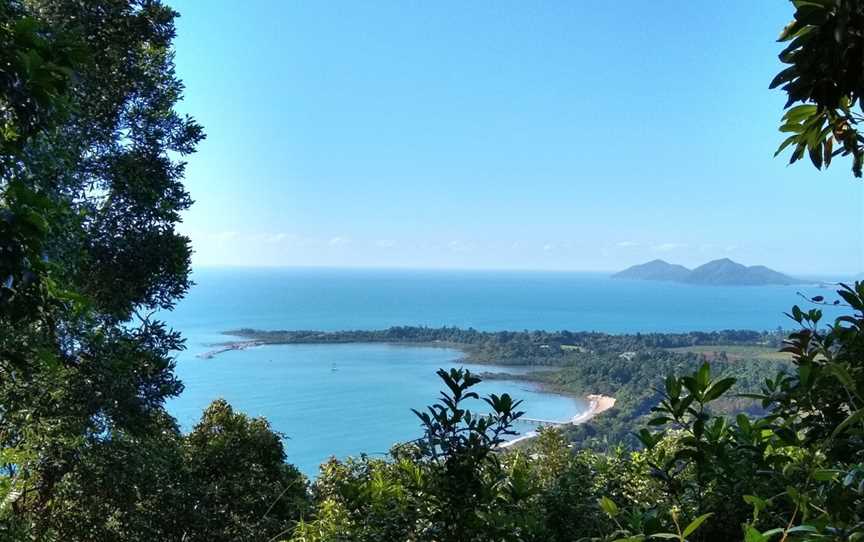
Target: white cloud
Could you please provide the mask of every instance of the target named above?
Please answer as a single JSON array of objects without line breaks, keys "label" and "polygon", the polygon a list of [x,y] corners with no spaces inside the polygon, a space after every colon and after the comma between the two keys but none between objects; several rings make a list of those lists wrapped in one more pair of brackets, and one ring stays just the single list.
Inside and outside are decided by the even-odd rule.
[{"label": "white cloud", "polygon": [[448,246],[452,251],[456,252],[465,253],[473,251],[473,247],[471,244],[458,240],[454,240],[450,242],[449,241]]},{"label": "white cloud", "polygon": [[239,234],[234,231],[224,231],[208,234],[205,236],[219,243],[224,243],[232,241],[238,238]]},{"label": "white cloud", "polygon": [[616,246],[621,248],[636,247],[640,246],[641,245],[637,242],[633,241],[623,241],[616,243]]},{"label": "white cloud", "polygon": [[549,243],[548,243],[543,246],[543,250],[544,252],[548,252],[552,251],[556,248],[555,244]]},{"label": "white cloud", "polygon": [[277,233],[273,234],[267,234],[264,241],[271,243],[278,243],[282,242],[286,240],[296,240],[298,236],[285,233]]},{"label": "white cloud", "polygon": [[352,241],[349,238],[338,236],[331,238],[328,242],[329,245],[334,247],[343,246],[348,244]]},{"label": "white cloud", "polygon": [[727,252],[731,252],[735,251],[738,247],[738,246],[733,244],[726,247],[725,246],[725,251]]},{"label": "white cloud", "polygon": [[393,248],[397,246],[397,242],[395,240],[387,239],[382,239],[375,241],[375,246],[382,248]]},{"label": "white cloud", "polygon": [[671,251],[682,248],[686,248],[688,245],[681,243],[668,242],[663,244],[654,245],[652,248],[657,251],[666,252]]}]

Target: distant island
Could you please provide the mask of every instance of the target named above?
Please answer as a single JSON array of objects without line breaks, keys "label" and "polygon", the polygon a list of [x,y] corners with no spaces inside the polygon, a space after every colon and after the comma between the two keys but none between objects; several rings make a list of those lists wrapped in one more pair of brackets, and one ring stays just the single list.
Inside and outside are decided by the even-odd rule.
[{"label": "distant island", "polygon": [[746,266],[726,258],[711,261],[692,270],[680,265],[672,264],[660,259],[633,266],[613,275],[613,278],[643,280],[666,281],[703,285],[748,286],[763,285],[788,285],[802,283],[802,281],[761,265],[751,266]]}]

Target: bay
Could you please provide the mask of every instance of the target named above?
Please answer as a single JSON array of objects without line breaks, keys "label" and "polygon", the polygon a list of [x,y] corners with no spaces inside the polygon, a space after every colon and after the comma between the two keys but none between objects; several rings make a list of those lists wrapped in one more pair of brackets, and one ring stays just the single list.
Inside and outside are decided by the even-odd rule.
[{"label": "bay", "polygon": [[[420,423],[410,408],[422,409],[436,400],[443,385],[435,374],[436,369],[460,366],[479,373],[496,367],[458,364],[461,353],[452,349],[371,344],[340,344],[336,345],[277,345],[227,352],[211,359],[185,358],[178,364],[177,372],[186,385],[185,393],[170,402],[169,409],[187,431],[191,429],[205,407],[217,396],[225,398],[236,409],[254,416],[265,416],[276,430],[284,434],[288,460],[313,477],[319,464],[331,456],[341,458],[365,454],[383,456],[393,444],[414,439],[421,435]],[[530,384],[496,379],[482,382],[477,388],[478,393],[508,393],[524,401],[522,408],[535,418],[565,420],[585,410],[585,403],[577,399],[543,392]],[[472,408],[485,412],[485,404],[473,400]],[[528,424],[519,424],[519,431],[529,431],[535,428]]]}]

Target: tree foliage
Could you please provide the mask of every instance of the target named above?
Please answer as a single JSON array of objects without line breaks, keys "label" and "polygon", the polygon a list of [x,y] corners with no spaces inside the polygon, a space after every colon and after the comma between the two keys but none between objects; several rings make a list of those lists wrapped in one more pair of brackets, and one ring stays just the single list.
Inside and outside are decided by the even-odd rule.
[{"label": "tree foliage", "polygon": [[816,168],[828,167],[835,155],[852,156],[852,169],[855,177],[861,177],[864,164],[864,138],[860,135],[858,124],[863,120],[864,76],[861,67],[864,62],[864,38],[861,31],[864,26],[864,4],[859,0],[792,0],[795,7],[794,19],[781,33],[779,41],[788,44],[780,54],[780,60],[789,66],[779,72],[770,84],[771,88],[781,87],[787,94],[786,110],[780,131],[790,134],[781,144],[775,156],[788,147],[792,148],[790,164],[800,160],[806,153]]},{"label": "tree foliage", "polygon": [[144,317],[132,322],[138,312],[169,307],[188,287],[188,240],[173,231],[179,212],[191,203],[181,184],[183,164],[171,157],[190,153],[203,135],[193,120],[181,118],[173,109],[182,89],[170,63],[174,12],[156,2],[80,2],[60,1],[4,2],[2,29],[11,71],[3,71],[1,100],[4,116],[0,180],[0,252],[4,255],[0,269],[0,403],[3,407],[0,441],[10,485],[4,501],[18,517],[29,517],[35,524],[50,518],[56,487],[93,453],[101,453],[117,435],[150,435],[161,422],[163,400],[183,390],[173,374],[171,352],[183,346],[178,334]]},{"label": "tree foliage", "polygon": [[[184,438],[164,408],[164,402],[184,389],[174,373],[174,353],[184,347],[180,335],[152,317],[155,310],[170,309],[189,287],[189,241],[174,228],[192,199],[183,187],[184,159],[204,137],[200,125],[175,110],[184,88],[173,66],[174,11],[155,0],[5,0],[0,6],[0,385],[0,540],[250,540],[274,536],[302,512],[306,481],[285,463],[281,442],[264,422],[233,414],[224,402],[213,405],[194,434]],[[230,465],[218,446],[230,446],[242,463]],[[207,436],[209,427],[220,427],[220,440]]]}]

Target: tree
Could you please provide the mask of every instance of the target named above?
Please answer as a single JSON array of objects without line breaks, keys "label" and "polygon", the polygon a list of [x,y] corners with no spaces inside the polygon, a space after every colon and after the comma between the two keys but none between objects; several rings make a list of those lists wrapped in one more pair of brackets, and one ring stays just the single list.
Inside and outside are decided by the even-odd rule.
[{"label": "tree", "polygon": [[781,33],[779,42],[789,43],[780,54],[780,60],[789,66],[781,71],[770,84],[770,88],[781,87],[787,94],[786,111],[779,131],[791,133],[781,144],[775,156],[792,145],[791,163],[798,161],[807,152],[812,163],[818,169],[829,166],[833,157],[839,155],[852,157],[852,169],[855,177],[861,177],[864,166],[864,137],[860,134],[858,125],[864,118],[864,72],[861,67],[864,60],[864,3],[859,0],[792,0],[795,7],[794,19]]},{"label": "tree", "polygon": [[[157,1],[75,0],[4,1],[0,7],[0,37],[4,69],[0,73],[0,269],[0,462],[6,474],[0,487],[1,515],[39,537],[50,537],[60,485],[111,454],[109,447],[157,433],[164,427],[164,400],[183,390],[173,373],[173,352],[183,347],[179,335],[147,316],[154,310],[170,308],[189,286],[189,240],[174,231],[180,212],[192,202],[182,185],[183,165],[177,158],[192,152],[203,136],[200,126],[174,111],[183,86],[174,74],[171,46],[176,13]],[[87,482],[110,490],[112,479],[94,477]]]},{"label": "tree", "polygon": [[186,534],[186,540],[206,542],[266,541],[288,531],[308,508],[305,477],[292,465],[287,464],[280,436],[272,431],[268,422],[262,418],[250,418],[244,414],[235,412],[224,400],[216,400],[204,412],[202,418],[185,440],[184,452],[189,472],[189,491],[194,495],[191,505],[195,512]]},{"label": "tree", "polygon": [[212,404],[193,433],[184,438],[163,403],[184,389],[174,373],[174,353],[184,347],[180,335],[152,317],[157,310],[170,309],[189,287],[189,240],[174,231],[181,212],[193,203],[183,186],[184,156],[194,151],[204,132],[195,122],[174,110],[184,88],[174,72],[172,44],[176,13],[157,0],[25,0],[0,2],[0,275],[0,469],[0,540],[265,540],[290,527],[306,508],[306,481],[294,467],[286,464],[281,439],[265,421],[236,414],[223,400]]}]

